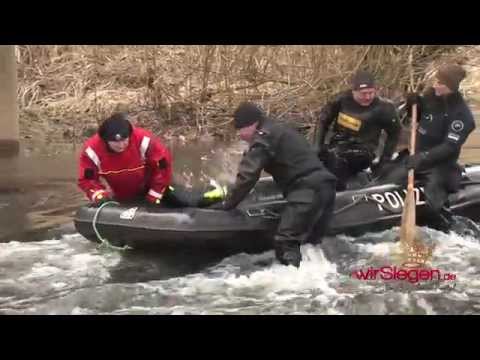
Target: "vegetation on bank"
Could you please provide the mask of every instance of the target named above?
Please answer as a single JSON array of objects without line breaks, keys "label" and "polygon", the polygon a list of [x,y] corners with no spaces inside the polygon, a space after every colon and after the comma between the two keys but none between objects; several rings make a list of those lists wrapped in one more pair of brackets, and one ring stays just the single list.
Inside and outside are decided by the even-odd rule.
[{"label": "vegetation on bank", "polygon": [[466,60],[466,54],[475,47],[427,45],[357,46],[232,46],[228,45],[188,46],[87,46],[56,45],[40,46],[17,46],[18,77],[19,81],[18,94],[22,133],[23,137],[49,141],[83,141],[103,118],[114,111],[128,111],[137,122],[166,137],[182,136],[189,139],[201,136],[229,137],[231,114],[236,105],[243,100],[257,101],[270,113],[303,126],[313,125],[314,113],[334,94],[348,87],[349,77],[359,68],[370,70],[377,76],[382,95],[395,99],[401,97],[406,90],[426,84],[440,62],[451,61],[463,64]]}]

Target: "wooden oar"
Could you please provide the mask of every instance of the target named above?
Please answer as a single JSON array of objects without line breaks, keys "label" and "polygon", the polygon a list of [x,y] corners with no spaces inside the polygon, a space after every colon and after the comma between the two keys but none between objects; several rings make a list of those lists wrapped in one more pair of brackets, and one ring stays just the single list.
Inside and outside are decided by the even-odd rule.
[{"label": "wooden oar", "polygon": [[[400,241],[402,245],[408,248],[414,244],[416,233],[416,202],[414,188],[414,170],[410,169],[408,172],[408,183],[406,196],[402,216],[400,234]],[[413,104],[412,109],[412,116],[410,140],[410,156],[415,154],[416,133],[417,123],[417,104]]]}]

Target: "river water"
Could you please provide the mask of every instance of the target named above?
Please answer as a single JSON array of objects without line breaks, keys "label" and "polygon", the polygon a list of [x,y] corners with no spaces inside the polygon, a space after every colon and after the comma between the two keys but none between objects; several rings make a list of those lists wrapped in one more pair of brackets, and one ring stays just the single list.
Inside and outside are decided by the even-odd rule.
[{"label": "river water", "polygon": [[[203,254],[151,254],[102,250],[75,232],[71,219],[76,209],[85,202],[75,185],[77,148],[57,145],[43,151],[31,151],[26,147],[18,159],[0,159],[2,171],[0,178],[0,314],[475,314],[480,312],[480,239],[462,237],[454,233],[446,234],[427,228],[421,228],[425,240],[435,245],[432,262],[434,267],[455,275],[455,281],[421,281],[413,284],[407,281],[361,280],[350,277],[352,272],[388,263],[391,255],[399,246],[394,241],[399,228],[355,238],[342,235],[325,239],[322,245],[302,245],[303,261],[299,269],[279,265],[274,260],[273,251],[255,255],[237,254],[223,259]],[[232,179],[241,153],[241,147],[223,148],[207,142],[175,148],[175,171],[184,183],[206,182],[210,176],[225,181]],[[480,132],[476,130],[461,157],[464,161],[480,163]]]}]

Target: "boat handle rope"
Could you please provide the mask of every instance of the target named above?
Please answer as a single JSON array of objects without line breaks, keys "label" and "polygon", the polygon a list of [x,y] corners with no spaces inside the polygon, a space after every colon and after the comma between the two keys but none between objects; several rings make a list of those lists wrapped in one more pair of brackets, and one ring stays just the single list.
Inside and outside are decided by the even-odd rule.
[{"label": "boat handle rope", "polygon": [[384,203],[383,203],[369,195],[366,195],[359,198],[339,209],[335,211],[334,212],[335,215],[348,209],[356,205],[362,201],[366,201],[370,200],[380,205],[386,210],[393,214],[396,214],[397,212]]},{"label": "boat handle rope", "polygon": [[[394,214],[398,213],[392,209],[387,205],[368,195],[356,199],[352,202],[333,212],[336,215],[356,205],[361,202],[366,200],[370,200],[380,205],[388,211]],[[246,210],[246,214],[250,217],[262,217],[268,219],[278,219],[281,217],[280,214],[275,212],[271,210],[262,208],[263,209],[250,209]]]},{"label": "boat handle rope", "polygon": [[364,200],[363,196],[362,198],[359,198],[337,210],[333,212],[336,215],[354,206],[360,202],[360,201]]},{"label": "boat handle rope", "polygon": [[111,244],[110,243],[107,239],[102,237],[99,232],[97,228],[96,224],[100,211],[106,206],[111,204],[114,205],[121,205],[117,202],[113,201],[108,201],[99,206],[94,215],[92,222],[93,229],[97,238],[100,241],[100,245],[96,248],[100,249],[104,248],[103,249],[120,251],[124,251],[132,248],[127,245],[126,245],[122,247],[115,246]]},{"label": "boat handle rope", "polygon": [[281,216],[277,213],[271,210],[262,208],[263,209],[247,209],[246,212],[249,217],[262,217],[268,219],[279,219],[280,217]]}]

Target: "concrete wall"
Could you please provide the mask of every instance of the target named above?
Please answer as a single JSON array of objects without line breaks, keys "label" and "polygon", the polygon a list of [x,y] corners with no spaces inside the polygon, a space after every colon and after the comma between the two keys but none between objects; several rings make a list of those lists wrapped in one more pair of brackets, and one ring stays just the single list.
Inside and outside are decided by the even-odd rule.
[{"label": "concrete wall", "polygon": [[0,45],[0,156],[6,156],[17,155],[19,148],[19,127],[18,118],[17,95],[17,72],[15,56],[15,46],[11,45]]}]

